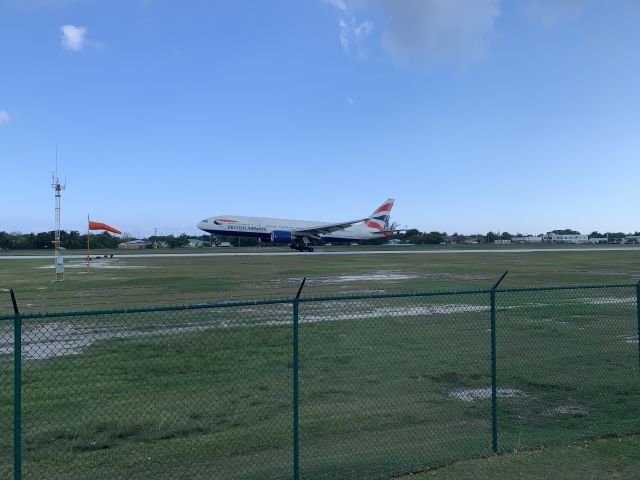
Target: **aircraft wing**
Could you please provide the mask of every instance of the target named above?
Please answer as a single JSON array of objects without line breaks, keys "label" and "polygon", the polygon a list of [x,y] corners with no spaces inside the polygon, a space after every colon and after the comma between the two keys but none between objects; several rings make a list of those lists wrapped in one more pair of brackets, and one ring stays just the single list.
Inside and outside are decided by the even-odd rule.
[{"label": "aircraft wing", "polygon": [[368,220],[365,218],[356,220],[338,223],[325,224],[321,224],[311,227],[301,229],[297,229],[292,231],[292,235],[301,237],[303,236],[314,237],[316,238],[322,235],[328,234],[337,231],[343,230],[353,225]]}]

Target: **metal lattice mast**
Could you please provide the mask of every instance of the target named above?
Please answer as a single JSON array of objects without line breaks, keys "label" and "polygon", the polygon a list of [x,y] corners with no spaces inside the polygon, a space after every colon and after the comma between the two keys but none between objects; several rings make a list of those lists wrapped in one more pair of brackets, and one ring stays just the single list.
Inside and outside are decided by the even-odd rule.
[{"label": "metal lattice mast", "polygon": [[[62,281],[64,277],[64,269],[61,245],[61,221],[60,217],[61,207],[61,191],[66,187],[61,184],[57,175],[57,157],[56,159],[56,173],[52,177],[52,183],[51,185],[55,192],[55,220],[54,249],[54,281]],[[57,156],[57,148],[56,150],[56,158]]]}]

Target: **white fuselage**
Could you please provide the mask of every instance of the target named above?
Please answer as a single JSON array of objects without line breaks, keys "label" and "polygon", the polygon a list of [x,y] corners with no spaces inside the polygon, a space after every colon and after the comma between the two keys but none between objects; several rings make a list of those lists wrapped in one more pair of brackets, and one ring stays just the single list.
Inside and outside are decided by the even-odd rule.
[{"label": "white fuselage", "polygon": [[[277,231],[294,231],[300,229],[319,227],[330,224],[330,222],[312,221],[258,217],[254,217],[230,215],[222,215],[208,218],[198,223],[197,227],[202,230],[215,235],[234,236],[243,236],[261,238],[270,241],[272,232]],[[383,232],[367,226],[363,223],[359,223],[329,234],[318,235],[324,241],[346,242],[358,240],[368,240],[383,237]]]}]

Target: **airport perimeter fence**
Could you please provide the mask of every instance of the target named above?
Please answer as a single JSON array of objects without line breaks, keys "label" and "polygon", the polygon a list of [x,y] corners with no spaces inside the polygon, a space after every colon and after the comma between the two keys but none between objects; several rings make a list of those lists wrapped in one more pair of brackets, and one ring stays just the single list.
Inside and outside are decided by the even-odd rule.
[{"label": "airport perimeter fence", "polygon": [[0,470],[1,478],[48,479],[386,479],[474,457],[608,435],[640,432],[639,285],[616,285],[505,289],[496,287],[489,289],[283,299],[108,310],[5,315],[0,318]]}]

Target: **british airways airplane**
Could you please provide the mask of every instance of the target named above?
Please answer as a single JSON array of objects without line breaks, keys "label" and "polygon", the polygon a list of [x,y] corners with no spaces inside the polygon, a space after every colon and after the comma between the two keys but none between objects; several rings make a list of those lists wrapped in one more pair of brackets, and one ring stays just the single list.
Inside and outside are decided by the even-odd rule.
[{"label": "british airways airplane", "polygon": [[351,242],[357,240],[368,240],[392,236],[394,231],[394,226],[389,226],[390,213],[394,203],[394,199],[388,199],[368,217],[350,221],[335,223],[271,218],[224,215],[207,218],[198,223],[197,227],[202,230],[211,234],[219,235],[254,237],[273,242],[288,243],[292,249],[300,251],[313,251],[311,240],[319,240],[331,242]]}]

